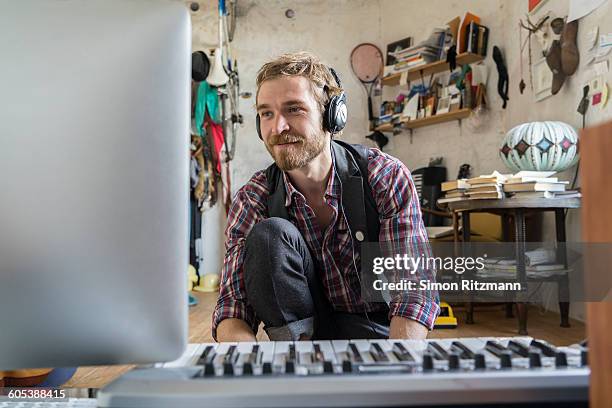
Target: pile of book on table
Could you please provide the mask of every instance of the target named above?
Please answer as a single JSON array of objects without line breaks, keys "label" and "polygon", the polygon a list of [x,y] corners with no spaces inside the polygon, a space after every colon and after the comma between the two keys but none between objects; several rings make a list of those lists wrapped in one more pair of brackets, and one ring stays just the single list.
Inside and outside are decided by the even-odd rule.
[{"label": "pile of book on table", "polygon": [[[549,277],[564,274],[568,272],[564,265],[558,262],[555,250],[550,248],[536,248],[525,252],[525,271],[527,277]],[[517,264],[515,257],[507,258],[490,257],[483,260],[484,268],[476,272],[477,276],[483,278],[516,278]]]},{"label": "pile of book on table", "polygon": [[495,171],[491,174],[468,179],[461,179],[448,181],[441,183],[441,190],[445,195],[438,200],[438,204],[467,200],[488,199],[537,199],[542,198],[553,199],[582,197],[578,190],[565,190],[569,182],[560,180],[556,177],[551,177],[556,173],[552,171],[524,171],[514,174],[502,174]]}]

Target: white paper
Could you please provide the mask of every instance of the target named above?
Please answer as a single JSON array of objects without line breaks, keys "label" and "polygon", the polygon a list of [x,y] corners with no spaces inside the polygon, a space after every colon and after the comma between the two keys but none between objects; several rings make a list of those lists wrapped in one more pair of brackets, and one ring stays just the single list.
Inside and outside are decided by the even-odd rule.
[{"label": "white paper", "polygon": [[599,28],[600,27],[596,26],[590,30],[587,35],[587,43],[589,46],[588,50],[591,50],[595,48],[597,44]]},{"label": "white paper", "polygon": [[400,74],[400,79],[399,84],[402,85],[407,84],[408,82],[408,71],[405,71]]},{"label": "white paper", "polygon": [[488,69],[486,65],[482,65],[480,64],[478,65],[473,65],[471,66],[472,72],[472,83],[478,85],[476,84],[481,84],[481,83],[485,85],[487,84],[488,74]]},{"label": "white paper", "polygon": [[570,22],[584,17],[592,12],[602,5],[608,1],[606,0],[570,0],[569,8],[569,12],[567,22]]}]

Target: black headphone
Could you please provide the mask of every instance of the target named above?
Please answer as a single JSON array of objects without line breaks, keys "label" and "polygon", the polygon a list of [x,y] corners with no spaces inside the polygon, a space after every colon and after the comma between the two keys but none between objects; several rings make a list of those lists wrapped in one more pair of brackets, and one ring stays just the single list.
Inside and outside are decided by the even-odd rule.
[{"label": "black headphone", "polygon": [[[323,128],[328,131],[333,135],[341,131],[346,126],[347,118],[347,111],[346,96],[343,89],[340,94],[331,97],[326,105],[325,104],[323,115]],[[342,89],[340,78],[334,69],[328,66],[329,71],[334,78],[339,88]],[[256,127],[259,138],[263,140],[261,133],[260,122],[260,117],[258,113],[256,116]],[[324,86],[324,92],[328,93],[328,87]]]}]

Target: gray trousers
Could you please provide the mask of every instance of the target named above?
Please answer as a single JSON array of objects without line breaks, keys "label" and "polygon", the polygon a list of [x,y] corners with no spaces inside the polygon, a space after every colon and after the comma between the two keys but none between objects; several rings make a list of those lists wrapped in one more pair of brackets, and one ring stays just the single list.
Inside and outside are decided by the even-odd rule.
[{"label": "gray trousers", "polygon": [[363,314],[334,311],[327,299],[308,248],[299,230],[290,222],[281,218],[272,217],[255,225],[246,239],[244,266],[245,288],[249,305],[254,309],[256,316],[263,322],[270,341],[297,340],[306,337],[313,339],[352,339],[387,338],[389,333],[388,308],[380,312],[369,312],[367,316]]}]

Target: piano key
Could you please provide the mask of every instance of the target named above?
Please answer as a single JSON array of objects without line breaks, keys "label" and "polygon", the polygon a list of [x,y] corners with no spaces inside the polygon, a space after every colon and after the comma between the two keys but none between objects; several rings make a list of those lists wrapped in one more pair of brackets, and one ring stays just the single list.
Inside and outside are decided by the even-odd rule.
[{"label": "piano key", "polygon": [[449,356],[449,354],[441,345],[434,341],[430,341],[428,345],[428,350],[433,356],[436,360],[448,360]]},{"label": "piano key", "polygon": [[521,357],[525,358],[529,357],[529,351],[528,347],[525,346],[519,342],[514,340],[510,340],[507,347],[509,349],[516,354]]},{"label": "piano key", "polygon": [[505,369],[509,369],[512,368],[513,363],[512,362],[512,352],[508,350],[505,350],[499,355],[501,368]]},{"label": "piano key", "polygon": [[262,374],[265,375],[270,375],[273,373],[272,364],[270,361],[267,361],[263,363],[262,370]]},{"label": "piano key", "polygon": [[204,365],[203,374],[205,377],[215,376],[215,367],[213,363],[209,362]]},{"label": "piano key", "polygon": [[535,339],[531,341],[530,346],[538,348],[543,354],[546,357],[555,357],[557,352],[554,348],[545,343]]},{"label": "piano key", "polygon": [[415,360],[414,358],[401,342],[397,341],[393,343],[393,350],[394,354],[399,361],[406,362],[414,362]]},{"label": "piano key", "polygon": [[555,367],[559,368],[566,367],[568,366],[567,357],[566,353],[564,352],[557,352],[555,356]]},{"label": "piano key", "polygon": [[481,353],[476,353],[474,359],[474,366],[476,370],[482,370],[486,369],[486,362],[485,355]]},{"label": "piano key", "polygon": [[370,349],[370,353],[373,358],[376,362],[389,362],[389,358],[384,350],[381,348],[380,344],[376,343],[371,343]]},{"label": "piano key", "polygon": [[243,376],[249,376],[253,375],[253,366],[251,362],[246,362],[245,364],[244,362],[242,373]]},{"label": "piano key", "polygon": [[353,369],[352,368],[352,364],[350,360],[344,360],[342,363],[342,372],[345,373],[351,373]]},{"label": "piano key", "polygon": [[508,350],[495,340],[490,340],[486,342],[486,344],[485,349],[492,354],[499,358],[501,358],[502,353],[506,352]]},{"label": "piano key", "polygon": [[449,356],[449,370],[459,370],[460,368],[460,354],[456,352],[452,352]]},{"label": "piano key", "polygon": [[428,351],[423,354],[422,359],[422,367],[423,371],[432,371],[434,368],[434,358],[430,351]]},{"label": "piano key", "polygon": [[583,367],[588,365],[588,353],[587,349],[583,349],[582,351],[581,349],[580,359],[580,363]]},{"label": "piano key", "polygon": [[351,362],[363,363],[364,361],[363,357],[362,357],[361,353],[356,344],[351,342],[349,345],[349,349],[350,351],[349,355],[351,358]]},{"label": "piano key", "polygon": [[329,361],[333,364],[337,364],[340,360],[337,359],[334,347],[331,341],[327,341],[321,340],[323,341],[315,341],[312,343],[318,347],[323,355],[323,360]]},{"label": "piano key", "polygon": [[275,343],[270,341],[265,341],[267,342],[259,342],[257,343],[259,347],[260,355],[260,363],[262,364],[266,362],[273,362],[274,358]]},{"label": "piano key", "polygon": [[475,355],[475,353],[469,348],[461,342],[459,341],[453,341],[451,346],[451,350],[455,352],[458,352],[461,359],[474,359]]},{"label": "piano key", "polygon": [[532,368],[541,368],[542,366],[541,358],[541,354],[539,350],[535,348],[530,350],[528,355],[529,361],[529,367]]},{"label": "piano key", "polygon": [[327,374],[333,374],[334,372],[334,370],[332,362],[328,360],[325,360],[323,363],[323,372]]}]

